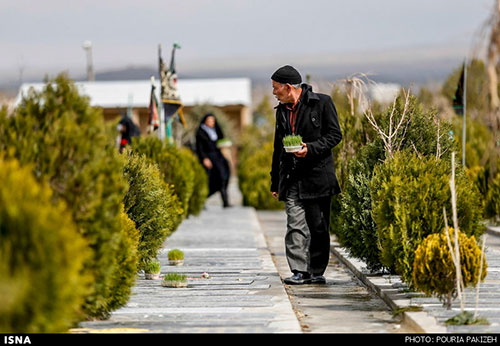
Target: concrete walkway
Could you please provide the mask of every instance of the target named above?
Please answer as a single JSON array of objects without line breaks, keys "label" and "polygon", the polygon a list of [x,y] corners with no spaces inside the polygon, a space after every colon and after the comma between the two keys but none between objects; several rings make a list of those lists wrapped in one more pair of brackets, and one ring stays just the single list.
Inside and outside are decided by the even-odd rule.
[{"label": "concrete walkway", "polygon": [[[199,217],[191,217],[185,220],[174,234],[168,238],[159,255],[159,259],[162,265],[162,275],[169,272],[178,272],[188,275],[188,288],[170,288],[162,287],[159,280],[145,280],[142,275],[138,279],[129,302],[126,306],[112,313],[111,317],[105,321],[84,322],[76,332],[85,332],[186,333],[298,333],[302,331],[272,259],[259,225],[255,209],[241,206],[241,198],[234,182],[230,190],[231,201],[235,206],[223,210],[219,195],[211,197],[206,204],[206,208]],[[174,247],[185,252],[185,263],[181,266],[168,266],[167,252]],[[203,273],[208,273],[209,278],[202,278]]]}]

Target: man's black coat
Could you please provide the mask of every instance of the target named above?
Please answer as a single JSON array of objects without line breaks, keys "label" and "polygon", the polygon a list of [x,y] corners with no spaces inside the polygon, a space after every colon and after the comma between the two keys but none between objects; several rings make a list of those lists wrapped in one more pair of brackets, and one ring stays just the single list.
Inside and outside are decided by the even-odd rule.
[{"label": "man's black coat", "polygon": [[284,200],[286,196],[286,191],[291,181],[298,181],[300,199],[308,199],[329,196],[339,193],[340,189],[336,176],[332,152],[332,148],[341,141],[342,135],[335,106],[330,96],[313,92],[311,86],[302,83],[302,90],[295,127],[295,134],[302,136],[303,142],[307,144],[308,154],[303,158],[298,158],[292,153],[288,153],[284,150],[282,140],[284,136],[291,134],[289,122],[289,111],[281,102],[276,108],[276,122],[271,175],[271,192],[279,192],[279,200]]}]

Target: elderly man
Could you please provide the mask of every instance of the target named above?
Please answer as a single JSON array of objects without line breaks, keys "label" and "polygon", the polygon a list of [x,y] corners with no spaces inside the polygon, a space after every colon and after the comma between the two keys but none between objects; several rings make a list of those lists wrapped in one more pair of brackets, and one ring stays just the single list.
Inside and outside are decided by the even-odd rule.
[{"label": "elderly man", "polygon": [[[287,260],[293,275],[283,281],[287,284],[327,283],[323,275],[329,262],[330,246],[329,223],[331,197],[341,191],[336,177],[332,149],[341,141],[342,137],[335,106],[330,96],[314,92],[309,84],[302,84],[300,73],[291,66],[287,65],[278,69],[271,77],[274,95],[280,103],[276,108],[276,123],[271,173],[271,192],[274,197],[285,202],[287,218],[287,230],[285,238],[285,244]],[[288,153],[284,150],[282,141],[285,136],[293,134],[302,136],[302,149],[294,153]]]}]

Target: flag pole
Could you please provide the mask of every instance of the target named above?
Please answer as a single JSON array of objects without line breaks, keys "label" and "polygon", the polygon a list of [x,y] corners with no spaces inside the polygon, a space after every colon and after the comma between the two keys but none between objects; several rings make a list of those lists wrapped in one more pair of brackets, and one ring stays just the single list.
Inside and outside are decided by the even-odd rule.
[{"label": "flag pole", "polygon": [[[150,114],[148,120],[149,121],[148,125],[148,129],[149,133],[153,133],[154,129],[153,120],[151,113],[151,109],[149,110]],[[152,90],[153,96],[151,97],[156,97],[156,95],[154,95],[156,89],[155,86],[155,77],[153,76],[151,76],[150,81],[151,79]],[[152,100],[150,100],[150,106],[151,108],[151,103],[154,103],[154,99]],[[159,111],[158,108],[156,109],[157,113]]]},{"label": "flag pole", "polygon": [[162,84],[161,57],[161,44],[158,45],[159,67],[160,86],[159,90],[160,94],[158,100],[160,100],[159,105],[159,129],[158,133],[159,139],[163,141],[165,137],[164,111],[164,107],[162,97],[163,92],[162,91],[163,87]]},{"label": "flag pole", "polygon": [[464,75],[463,96],[463,145],[462,150],[463,158],[462,156],[463,165],[464,169],[466,166],[466,108],[467,110],[466,104],[467,104],[466,100],[467,78],[467,58],[466,56],[464,63]]}]

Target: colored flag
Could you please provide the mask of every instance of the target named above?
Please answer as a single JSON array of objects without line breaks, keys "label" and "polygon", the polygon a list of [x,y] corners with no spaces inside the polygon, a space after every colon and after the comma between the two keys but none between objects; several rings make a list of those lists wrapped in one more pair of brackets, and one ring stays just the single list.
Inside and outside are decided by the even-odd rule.
[{"label": "colored flag", "polygon": [[456,114],[459,115],[463,116],[464,112],[464,100],[465,94],[464,96],[465,76],[465,63],[464,63],[461,71],[460,76],[455,93],[453,100],[453,108]]},{"label": "colored flag", "polygon": [[182,110],[183,107],[177,87],[177,76],[175,66],[175,50],[180,47],[179,45],[174,43],[171,57],[170,66],[167,71],[166,65],[163,60],[160,52],[159,56],[161,91],[161,100],[164,108],[165,120],[167,123],[172,116],[178,112],[179,113],[179,117],[184,126],[186,126]]},{"label": "colored flag", "polygon": [[149,118],[148,123],[150,131],[151,132],[158,129],[159,127],[158,103],[158,101],[155,94],[155,88],[154,84],[152,84],[150,100],[149,109],[148,108]]}]

